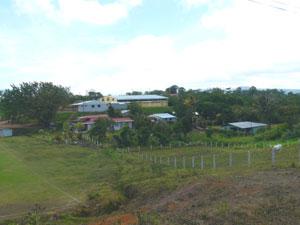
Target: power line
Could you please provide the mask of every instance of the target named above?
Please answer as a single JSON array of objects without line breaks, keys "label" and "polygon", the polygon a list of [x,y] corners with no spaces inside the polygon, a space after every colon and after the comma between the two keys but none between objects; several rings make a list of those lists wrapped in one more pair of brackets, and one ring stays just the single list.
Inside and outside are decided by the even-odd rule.
[{"label": "power line", "polygon": [[[248,0],[248,1],[258,4],[266,6],[279,10],[288,12],[297,13],[295,14],[300,13],[300,11],[295,11],[288,9],[285,7],[277,6],[269,4],[263,3],[259,1],[255,0]],[[275,0],[271,0],[271,2],[272,2],[286,6],[290,6],[288,4],[280,2]],[[294,6],[292,7],[296,8],[300,9],[300,8]]]}]

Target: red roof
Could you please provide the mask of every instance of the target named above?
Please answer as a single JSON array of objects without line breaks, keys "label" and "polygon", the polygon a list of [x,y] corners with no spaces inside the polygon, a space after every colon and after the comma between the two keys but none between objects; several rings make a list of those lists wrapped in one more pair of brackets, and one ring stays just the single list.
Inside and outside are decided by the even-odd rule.
[{"label": "red roof", "polygon": [[81,119],[92,119],[105,118],[109,118],[109,116],[105,114],[101,114],[103,115],[91,115],[80,117],[78,118]]},{"label": "red roof", "polygon": [[132,122],[134,121],[130,118],[113,118],[112,120],[115,122]]}]

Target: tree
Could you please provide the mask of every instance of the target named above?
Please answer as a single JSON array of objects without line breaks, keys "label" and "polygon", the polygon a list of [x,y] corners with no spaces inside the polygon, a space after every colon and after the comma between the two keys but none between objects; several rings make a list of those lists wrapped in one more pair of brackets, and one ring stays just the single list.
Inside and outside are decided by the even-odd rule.
[{"label": "tree", "polygon": [[108,112],[108,116],[111,118],[114,118],[115,116],[115,109],[111,106],[113,105],[109,104],[107,112]]},{"label": "tree", "polygon": [[151,131],[149,127],[147,126],[142,126],[144,127],[140,127],[137,132],[137,136],[138,144],[140,145],[144,145],[144,146],[148,144],[149,142],[150,135]]},{"label": "tree", "polygon": [[107,130],[111,129],[112,127],[113,121],[104,118],[100,118],[96,120],[95,125],[90,131],[90,135],[96,139],[100,141],[105,141],[106,137]]},{"label": "tree", "polygon": [[265,91],[257,97],[255,102],[254,105],[254,106],[259,117],[263,122],[267,123],[268,127],[269,130],[271,126],[271,122],[274,116],[275,112],[275,99],[270,90],[266,90],[268,91]]},{"label": "tree", "polygon": [[133,102],[129,104],[128,109],[130,110],[130,114],[133,116],[139,115],[143,113],[141,106],[137,103],[135,102]]},{"label": "tree", "polygon": [[84,131],[86,129],[84,124],[80,123],[76,123],[74,126],[74,128],[78,131]]},{"label": "tree", "polygon": [[12,85],[11,89],[7,89],[2,96],[0,102],[0,109],[3,113],[5,118],[10,120],[14,122],[21,118],[22,119],[37,119],[40,124],[44,126],[49,126],[51,122],[55,119],[56,113],[60,106],[64,106],[69,103],[71,93],[70,95],[69,89],[61,86],[57,86],[47,82],[42,82],[38,83],[34,82],[32,83],[23,83],[18,86]]}]

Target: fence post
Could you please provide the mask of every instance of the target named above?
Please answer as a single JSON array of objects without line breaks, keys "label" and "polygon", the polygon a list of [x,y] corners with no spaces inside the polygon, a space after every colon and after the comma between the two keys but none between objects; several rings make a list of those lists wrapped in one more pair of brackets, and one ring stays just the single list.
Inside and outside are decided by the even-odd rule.
[{"label": "fence post", "polygon": [[194,156],[192,156],[192,166],[193,170],[195,167],[194,160]]},{"label": "fence post", "polygon": [[230,143],[228,143],[228,150],[230,147]]},{"label": "fence post", "polygon": [[257,143],[255,143],[255,149],[257,149]]},{"label": "fence post", "polygon": [[216,142],[216,147],[218,147],[218,142]]},{"label": "fence post", "polygon": [[276,150],[272,149],[272,166],[275,166],[275,151]]},{"label": "fence post", "polygon": [[210,147],[212,147],[212,142],[210,142]]},{"label": "fence post", "polygon": [[170,146],[170,150],[171,149],[171,145],[172,147],[171,142],[169,146]]},{"label": "fence post", "polygon": [[224,148],[224,144],[222,142],[222,148]]},{"label": "fence post", "polygon": [[181,142],[179,142],[179,148],[181,148]]},{"label": "fence post", "polygon": [[185,161],[185,157],[183,157],[183,168],[186,168]]},{"label": "fence post", "polygon": [[174,164],[175,168],[177,168],[176,155],[174,158]]},{"label": "fence post", "polygon": [[138,151],[140,151],[140,146],[138,146]]},{"label": "fence post", "polygon": [[148,155],[145,156],[146,161],[148,161]]},{"label": "fence post", "polygon": [[247,149],[249,149],[249,142],[247,145]]},{"label": "fence post", "polygon": [[160,157],[160,164],[162,164],[162,157]]},{"label": "fence post", "polygon": [[265,143],[263,141],[263,150],[265,147]]},{"label": "fence post", "polygon": [[169,167],[170,163],[170,158],[168,157],[167,164]]},{"label": "fence post", "polygon": [[162,144],[160,144],[160,148],[162,149]]},{"label": "fence post", "polygon": [[152,163],[152,155],[150,155],[150,160]]},{"label": "fence post", "polygon": [[230,168],[231,170],[232,168],[232,153],[230,152],[229,160]]},{"label": "fence post", "polygon": [[215,154],[213,154],[213,168],[215,171],[216,167]]},{"label": "fence post", "polygon": [[141,154],[141,158],[143,161],[143,154]]},{"label": "fence post", "polygon": [[155,165],[157,162],[157,157],[155,155],[154,160]]},{"label": "fence post", "polygon": [[192,144],[190,140],[189,144],[191,147]]},{"label": "fence post", "polygon": [[299,166],[300,164],[300,144],[299,146]]},{"label": "fence post", "polygon": [[152,145],[150,145],[150,150],[152,150]]},{"label": "fence post", "polygon": [[205,142],[205,147],[207,147],[207,142]]},{"label": "fence post", "polygon": [[251,158],[250,151],[248,151],[248,168],[250,168],[251,164]]},{"label": "fence post", "polygon": [[287,145],[289,148],[289,141],[287,141]]},{"label": "fence post", "polygon": [[202,155],[201,157],[201,168],[203,171],[204,167],[204,159]]}]

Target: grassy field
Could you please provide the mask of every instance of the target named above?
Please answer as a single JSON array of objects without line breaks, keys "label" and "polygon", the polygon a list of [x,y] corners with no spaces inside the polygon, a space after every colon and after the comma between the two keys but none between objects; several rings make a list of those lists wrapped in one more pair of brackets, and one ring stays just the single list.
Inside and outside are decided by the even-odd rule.
[{"label": "grassy field", "polygon": [[[104,218],[114,212],[122,214],[120,205],[127,205],[126,209],[135,211],[147,203],[152,204],[153,199],[160,198],[161,193],[172,193],[180,188],[195,182],[201,182],[207,179],[216,179],[229,177],[233,175],[242,176],[260,171],[297,167],[299,162],[299,155],[298,148],[294,147],[284,148],[283,152],[276,152],[275,166],[272,166],[272,155],[270,150],[261,148],[239,149],[234,149],[199,146],[164,148],[143,148],[139,152],[137,148],[130,148],[131,154],[123,154],[115,150],[106,149],[102,150],[86,146],[67,145],[44,141],[39,136],[25,136],[0,139],[0,215],[4,220],[6,215],[23,213],[33,208],[36,203],[46,208],[75,206],[79,208],[57,221],[49,224],[87,224],[100,216]],[[251,165],[248,169],[248,149],[251,153]],[[229,156],[232,152],[232,169],[229,168]],[[216,160],[216,170],[213,169],[213,153]],[[195,169],[192,168],[192,156],[195,160]],[[203,171],[201,167],[201,155],[204,160]],[[175,169],[174,162],[175,156],[177,165]],[[183,163],[183,156],[185,160],[185,169]],[[82,206],[88,207],[82,211]],[[173,224],[183,224],[178,222]]]},{"label": "grassy field", "polygon": [[17,214],[29,210],[37,203],[47,208],[56,207],[62,207],[74,204],[78,204],[79,201],[85,201],[88,194],[100,190],[106,193],[107,198],[115,194],[111,189],[111,183],[116,168],[108,163],[106,155],[94,149],[68,145],[56,144],[45,142],[37,138],[27,137],[12,137],[14,138],[0,139],[0,200],[0,215]]}]

